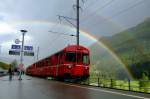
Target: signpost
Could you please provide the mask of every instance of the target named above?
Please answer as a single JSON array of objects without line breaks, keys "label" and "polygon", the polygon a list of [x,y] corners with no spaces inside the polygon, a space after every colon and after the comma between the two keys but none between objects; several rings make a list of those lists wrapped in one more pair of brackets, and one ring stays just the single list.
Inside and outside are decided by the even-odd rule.
[{"label": "signpost", "polygon": [[[20,72],[19,75],[19,80],[22,80],[21,75],[22,75],[23,67],[24,63],[23,65],[23,56],[34,56],[33,47],[34,46],[24,46],[24,40],[25,32],[26,34],[27,30],[20,30],[22,33],[22,41],[18,40],[20,39],[16,39],[15,42],[16,45],[12,45],[11,48],[11,50],[9,50],[9,55],[20,55],[20,65],[18,67]],[[23,44],[19,45],[18,45],[20,42]]]}]

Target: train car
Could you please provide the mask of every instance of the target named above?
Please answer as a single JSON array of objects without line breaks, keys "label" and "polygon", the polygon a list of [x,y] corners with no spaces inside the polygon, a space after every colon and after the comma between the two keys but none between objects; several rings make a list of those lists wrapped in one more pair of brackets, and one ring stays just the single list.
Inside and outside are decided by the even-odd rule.
[{"label": "train car", "polygon": [[62,79],[69,78],[76,78],[87,79],[89,76],[89,70],[90,60],[89,56],[90,54],[88,49],[84,47],[79,45],[80,46],[74,45],[69,45],[62,50],[56,53],[41,60],[31,65],[26,69],[26,73],[29,75],[35,76],[46,77],[50,77]]}]

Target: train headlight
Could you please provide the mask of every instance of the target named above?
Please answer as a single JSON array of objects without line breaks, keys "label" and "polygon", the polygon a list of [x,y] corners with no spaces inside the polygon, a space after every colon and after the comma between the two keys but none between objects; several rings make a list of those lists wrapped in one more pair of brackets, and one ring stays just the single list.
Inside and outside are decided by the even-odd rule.
[{"label": "train headlight", "polygon": [[72,65],[68,65],[69,70],[71,67],[72,69]]},{"label": "train headlight", "polygon": [[85,68],[86,69],[88,69],[87,65]]}]

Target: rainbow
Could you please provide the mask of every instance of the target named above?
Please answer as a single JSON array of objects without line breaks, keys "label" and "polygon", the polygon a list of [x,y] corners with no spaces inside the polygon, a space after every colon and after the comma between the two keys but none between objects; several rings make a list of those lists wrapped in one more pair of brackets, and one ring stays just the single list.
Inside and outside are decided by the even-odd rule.
[{"label": "rainbow", "polygon": [[114,53],[112,49],[110,48],[112,47],[110,47],[103,42],[102,40],[97,38],[93,35],[87,32],[83,31],[81,31],[81,33],[92,40],[96,41],[99,45],[108,51],[114,58],[114,59],[122,65],[128,74],[129,78],[130,76],[132,80],[134,78],[130,70],[126,64],[122,61],[116,53]]},{"label": "rainbow", "polygon": [[[134,78],[130,70],[126,64],[118,57],[116,53],[114,53],[112,49],[101,40],[93,35],[92,34],[92,33],[87,32],[83,30],[80,30],[80,32],[81,34],[89,39],[94,41],[98,43],[99,45],[100,46],[107,50],[108,52],[109,53],[113,56],[116,61],[123,66],[125,70],[128,74],[128,75],[131,79],[135,79]],[[37,20],[29,20],[27,21],[17,21],[9,23],[10,24],[16,25],[21,24],[26,24],[24,25],[30,24],[34,25],[35,24],[42,24],[50,26],[52,26],[52,27],[56,25],[58,23],[45,21],[41,20],[43,21]],[[75,31],[75,29],[69,26],[63,24],[62,26],[72,31]]]}]

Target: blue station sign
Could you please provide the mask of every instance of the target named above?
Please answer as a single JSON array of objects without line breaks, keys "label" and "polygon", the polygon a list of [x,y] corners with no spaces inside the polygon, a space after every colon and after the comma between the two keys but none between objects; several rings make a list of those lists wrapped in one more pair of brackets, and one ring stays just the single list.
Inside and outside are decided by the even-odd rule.
[{"label": "blue station sign", "polygon": [[[21,49],[21,45],[13,45],[12,44],[11,49],[20,50]],[[24,46],[24,50],[34,51],[33,50],[33,46]]]},{"label": "blue station sign", "polygon": [[24,46],[24,50],[28,50],[32,51],[33,50],[33,46]]},{"label": "blue station sign", "polygon": [[21,45],[13,45],[12,44],[11,49],[21,49]]}]

